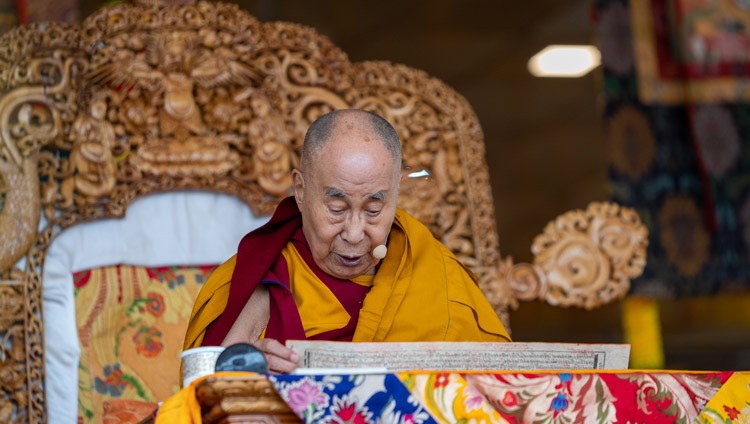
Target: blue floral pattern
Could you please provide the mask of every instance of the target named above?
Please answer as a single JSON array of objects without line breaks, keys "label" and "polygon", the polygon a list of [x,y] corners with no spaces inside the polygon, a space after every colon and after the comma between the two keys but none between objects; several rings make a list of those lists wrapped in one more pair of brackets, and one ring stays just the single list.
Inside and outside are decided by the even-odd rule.
[{"label": "blue floral pattern", "polygon": [[293,375],[271,375],[269,378],[281,396],[305,423],[354,423],[358,424],[375,423],[437,423],[434,419],[420,404],[395,374],[371,374],[366,375],[303,376]]}]

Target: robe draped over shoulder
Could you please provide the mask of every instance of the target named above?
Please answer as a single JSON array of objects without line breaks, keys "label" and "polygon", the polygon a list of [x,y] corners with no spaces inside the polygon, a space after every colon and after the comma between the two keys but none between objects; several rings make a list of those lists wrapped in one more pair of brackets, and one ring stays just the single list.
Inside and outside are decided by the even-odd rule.
[{"label": "robe draped over shoulder", "polygon": [[[390,233],[387,256],[382,260],[359,314],[352,340],[356,342],[406,341],[510,341],[508,333],[478,286],[475,276],[419,221],[399,208]],[[247,234],[240,243],[237,254],[218,267],[203,286],[195,302],[184,343],[185,349],[202,345],[217,345],[221,343],[253,292],[272,268],[286,245],[302,224],[301,215],[292,196],[282,201],[267,224]],[[271,296],[291,296],[290,292],[282,288],[271,289]],[[269,329],[276,318],[284,320],[284,314],[272,308]],[[290,298],[283,302],[288,305]],[[303,333],[298,338],[306,338]]]}]

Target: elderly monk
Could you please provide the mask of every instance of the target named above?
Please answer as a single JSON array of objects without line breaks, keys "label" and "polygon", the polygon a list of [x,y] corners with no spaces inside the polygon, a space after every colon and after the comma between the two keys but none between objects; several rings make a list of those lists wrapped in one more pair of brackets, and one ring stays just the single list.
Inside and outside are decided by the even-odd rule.
[{"label": "elderly monk", "polygon": [[275,372],[290,372],[296,367],[298,355],[284,345],[287,339],[305,339],[365,342],[398,341],[508,341],[509,337],[500,320],[478,287],[475,276],[418,221],[397,207],[401,165],[400,143],[393,127],[378,115],[360,110],[338,110],[322,116],[311,125],[305,137],[299,169],[292,172],[294,195],[282,201],[267,224],[251,232],[241,240],[237,254],[215,270],[201,290],[193,310],[184,345],[185,349],[202,345],[229,345],[240,342],[251,343],[266,355],[269,369]]}]

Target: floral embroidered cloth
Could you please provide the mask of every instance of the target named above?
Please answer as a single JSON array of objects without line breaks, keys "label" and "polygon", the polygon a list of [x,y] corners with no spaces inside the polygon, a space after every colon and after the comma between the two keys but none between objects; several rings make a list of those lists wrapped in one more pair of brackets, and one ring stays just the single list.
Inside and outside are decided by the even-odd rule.
[{"label": "floral embroidered cloth", "polygon": [[750,423],[750,373],[735,373],[729,377],[717,394],[711,399],[701,412],[696,422],[700,424],[717,423]]},{"label": "floral embroidered cloth", "polygon": [[494,373],[407,372],[395,374],[317,376],[275,375],[269,377],[279,393],[305,423],[446,423],[469,422],[516,423],[616,423],[637,422],[660,423],[746,423],[750,418],[750,373],[720,372],[627,372],[579,372],[567,373],[549,372],[527,373],[506,372]]},{"label": "floral embroidered cloth", "polygon": [[437,423],[401,382],[398,376],[393,374],[372,374],[365,375],[298,376],[286,375],[270,375],[269,379],[275,386],[282,398],[300,418],[309,423],[432,423]]},{"label": "floral embroidered cloth", "polygon": [[107,417],[128,415],[131,410],[155,409],[157,401],[168,397],[180,389],[179,360],[182,344],[193,301],[213,266],[142,267],[122,265],[82,271],[74,274],[76,315],[81,352],[79,366],[78,423],[117,422]]}]

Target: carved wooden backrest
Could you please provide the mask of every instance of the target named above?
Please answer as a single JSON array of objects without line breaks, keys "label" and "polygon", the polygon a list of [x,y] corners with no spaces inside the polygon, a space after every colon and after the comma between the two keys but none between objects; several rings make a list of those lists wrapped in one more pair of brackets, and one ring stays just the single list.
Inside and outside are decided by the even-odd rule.
[{"label": "carved wooden backrest", "polygon": [[[29,422],[45,422],[41,306],[41,270],[50,241],[63,229],[80,222],[123,216],[133,200],[146,194],[181,189],[214,190],[234,195],[245,201],[256,214],[268,214],[291,189],[289,171],[297,165],[304,133],[313,119],[333,109],[354,107],[372,110],[392,122],[401,137],[406,171],[429,170],[430,177],[405,180],[399,204],[426,224],[479,277],[481,287],[507,325],[507,310],[521,299],[546,298],[557,304],[578,304],[590,307],[625,294],[629,280],[640,273],[644,258],[645,232],[636,214],[612,204],[598,204],[562,217],[550,225],[534,246],[540,254],[535,264],[516,264],[500,257],[481,128],[467,100],[443,83],[421,71],[385,62],[351,63],[340,49],[310,28],[284,22],[262,23],[233,4],[202,3],[177,7],[117,5],[100,10],[79,25],[49,24],[17,28],[0,41],[0,254],[0,367],[9,376],[0,389],[0,421],[11,414]],[[23,269],[15,265],[25,258]]]}]

